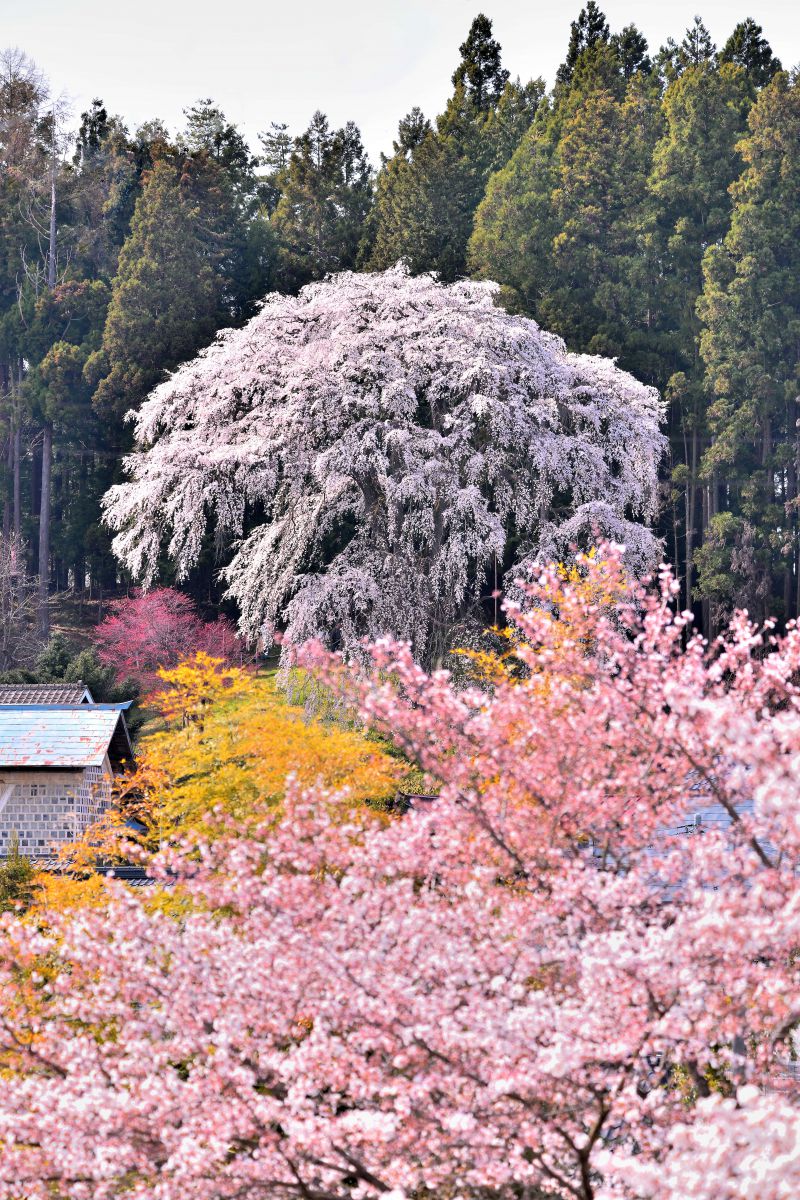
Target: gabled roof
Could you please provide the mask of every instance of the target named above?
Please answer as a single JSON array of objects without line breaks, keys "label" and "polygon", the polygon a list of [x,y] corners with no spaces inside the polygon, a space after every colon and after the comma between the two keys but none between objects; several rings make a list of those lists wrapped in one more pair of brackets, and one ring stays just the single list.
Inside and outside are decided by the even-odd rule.
[{"label": "gabled roof", "polygon": [[0,769],[48,768],[53,769],[81,769],[92,766],[101,766],[107,753],[114,767],[125,761],[131,764],[133,757],[124,714],[129,705],[78,704],[0,705]]},{"label": "gabled roof", "polygon": [[58,683],[46,684],[0,684],[0,706],[25,704],[34,705],[74,704],[93,703],[93,699],[88,687],[80,682],[73,684]]}]

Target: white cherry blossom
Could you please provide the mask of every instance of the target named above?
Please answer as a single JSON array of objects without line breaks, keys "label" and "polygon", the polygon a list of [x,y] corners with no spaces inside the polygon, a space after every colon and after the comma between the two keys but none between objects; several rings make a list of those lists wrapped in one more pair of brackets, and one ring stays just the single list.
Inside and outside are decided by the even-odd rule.
[{"label": "white cherry blossom", "polygon": [[429,276],[412,278],[400,267],[381,274],[342,274],[305,288],[297,297],[271,295],[245,328],[220,334],[214,344],[156,388],[135,416],[137,450],[127,459],[128,481],[109,491],[104,504],[119,559],[137,577],[152,584],[163,547],[185,577],[197,560],[211,524],[229,554],[225,575],[246,636],[270,638],[277,627],[294,643],[316,635],[352,653],[363,639],[389,635],[409,641],[421,661],[439,660],[456,623],[481,615],[479,599],[526,563],[602,534],[627,545],[630,567],[641,573],[658,558],[658,545],[648,527],[656,508],[657,468],[665,448],[658,395],[606,359],[568,353],[560,339],[494,305],[495,284],[465,282],[446,287]]}]

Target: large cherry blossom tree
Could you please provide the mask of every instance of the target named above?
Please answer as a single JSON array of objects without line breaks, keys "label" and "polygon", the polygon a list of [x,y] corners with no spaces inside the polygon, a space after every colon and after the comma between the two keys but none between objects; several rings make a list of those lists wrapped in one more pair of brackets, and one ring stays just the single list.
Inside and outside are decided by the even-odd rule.
[{"label": "large cherry blossom tree", "polygon": [[629,566],[639,572],[658,556],[648,524],[655,510],[658,463],[664,451],[658,395],[605,359],[567,353],[561,340],[495,306],[493,285],[464,282],[449,286],[396,269],[382,274],[343,274],[305,288],[298,297],[272,295],[245,328],[220,334],[216,342],[154,391],[135,416],[138,449],[126,462],[131,480],[112,489],[105,501],[119,559],[145,584],[153,581],[164,545],[184,576],[198,557],[210,521],[220,544],[235,546],[225,573],[247,636],[270,638],[277,625],[296,643],[317,635],[352,651],[361,638],[389,634],[409,641],[421,661],[437,662],[455,623],[468,617],[504,577],[536,557],[564,554],[597,530],[627,545]]},{"label": "large cherry blossom tree", "polygon": [[[585,563],[589,586],[565,584],[551,572],[530,610],[513,612],[521,639],[515,660],[495,663],[494,686],[455,691],[445,673],[425,674],[405,647],[384,643],[374,650],[375,674],[360,682],[319,650],[316,667],[429,771],[442,787],[437,801],[394,820],[348,807],[347,798],[291,789],[284,812],[263,834],[162,853],[181,885],[171,906],[151,903],[121,887],[108,904],[30,924],[7,915],[0,922],[1,1048],[0,1197],[34,1200],[391,1200],[428,1195],[480,1200],[780,1200],[800,1194],[800,1089],[791,1061],[800,1011],[798,992],[800,805],[800,631],[794,628],[765,656],[766,636],[741,618],[709,657],[672,608],[676,586],[664,575],[661,592],[610,615],[607,603],[623,594],[617,559]],[[686,820],[702,807],[706,820],[685,831]]]}]

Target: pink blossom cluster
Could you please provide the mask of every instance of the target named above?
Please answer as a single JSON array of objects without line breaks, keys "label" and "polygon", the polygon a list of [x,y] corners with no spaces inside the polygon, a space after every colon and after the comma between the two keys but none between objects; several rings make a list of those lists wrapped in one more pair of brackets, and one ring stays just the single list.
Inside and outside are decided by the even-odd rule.
[{"label": "pink blossom cluster", "polygon": [[225,616],[209,622],[202,620],[189,596],[171,588],[158,588],[146,593],[136,592],[128,598],[111,602],[109,613],[93,633],[102,661],[114,668],[120,681],[133,680],[144,694],[153,692],[163,685],[158,675],[159,668],[170,668],[201,651],[229,662],[242,663],[248,656],[244,642],[238,636],[232,623]]},{"label": "pink blossom cluster", "polygon": [[[181,899],[165,911],[112,884],[107,907],[54,916],[47,929],[6,916],[0,934],[2,1085],[0,1092],[0,1197],[136,1200],[354,1200],[430,1196],[600,1200],[778,1200],[800,1194],[800,1096],[791,1060],[798,1005],[800,797],[800,630],[773,644],[742,616],[711,650],[689,633],[667,572],[656,590],[610,606],[625,584],[618,553],[582,563],[588,584],[569,586],[545,571],[532,600],[560,595],[557,612],[541,604],[513,608],[519,668],[493,684],[456,691],[446,673],[425,674],[405,646],[384,642],[372,649],[373,669],[360,677],[318,647],[306,659],[429,773],[438,801],[390,822],[339,797],[290,789],[283,816],[258,839],[236,837],[165,852],[154,868],[178,873]],[[698,807],[718,817],[683,832]]]}]

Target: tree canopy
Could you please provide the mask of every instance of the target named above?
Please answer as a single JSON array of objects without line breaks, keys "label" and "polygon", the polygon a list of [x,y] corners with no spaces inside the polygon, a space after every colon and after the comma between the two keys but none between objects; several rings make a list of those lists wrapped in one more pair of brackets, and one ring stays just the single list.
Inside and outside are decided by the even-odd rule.
[{"label": "tree canopy", "polygon": [[[581,561],[576,579],[547,568],[515,618],[511,652],[490,663],[494,687],[455,689],[443,673],[425,674],[403,646],[381,642],[363,679],[321,654],[307,664],[378,732],[424,768],[439,798],[394,818],[357,802],[391,767],[361,739],[313,727],[297,781],[273,778],[288,743],[302,738],[303,720],[251,706],[237,739],[223,705],[206,728],[193,721],[157,744],[156,766],[167,778],[167,804],[201,817],[201,826],[148,862],[157,886],[129,891],[113,882],[78,910],[38,902],[33,921],[0,921],[0,979],[6,1004],[0,1048],[0,1188],[7,1196],[107,1200],[119,1195],[205,1200],[411,1197],[422,1192],[515,1200],[522,1194],[554,1200],[781,1200],[800,1189],[794,1056],[797,911],[800,632],[795,629],[765,657],[763,635],[739,618],[710,663],[696,640],[687,646],[668,574],[656,595],[632,591],[615,553]],[[214,840],[203,821],[221,789],[248,774],[241,796],[279,794],[259,826],[222,819]],[[338,790],[339,754],[357,776],[356,796]]]},{"label": "tree canopy", "polygon": [[116,531],[115,550],[131,572],[152,581],[164,542],[182,575],[196,560],[209,519],[235,548],[224,571],[248,636],[269,638],[282,626],[292,642],[318,635],[355,653],[361,638],[389,633],[409,640],[424,661],[437,661],[457,624],[480,611],[480,596],[538,556],[569,552],[570,544],[603,532],[628,545],[630,566],[639,573],[652,564],[658,548],[646,525],[655,512],[658,463],[664,450],[658,396],[604,359],[567,354],[563,343],[526,318],[512,317],[493,305],[493,288],[471,282],[448,286],[398,269],[378,275],[342,275],[304,289],[297,299],[272,296],[245,329],[227,334],[152,393],[137,415],[137,452],[127,461],[131,480],[112,489],[106,500],[107,519]]},{"label": "tree canopy", "polygon": [[702,467],[706,478],[725,481],[722,499],[699,557],[700,584],[722,616],[736,606],[766,615],[775,593],[782,599],[782,611],[787,617],[798,609],[797,485],[800,378],[797,350],[800,328],[800,218],[796,201],[800,178],[800,84],[780,73],[761,93],[749,116],[747,135],[739,146],[746,169],[732,187],[733,209],[730,228],[723,240],[708,247],[703,261],[704,285],[698,309],[705,326],[701,338],[706,383],[712,398],[708,416],[710,436]]},{"label": "tree canopy", "polygon": [[467,97],[481,110],[487,109],[498,102],[510,73],[501,66],[501,49],[499,44],[492,36],[492,22],[483,14],[479,14],[473,22],[466,40],[460,47],[461,61],[453,75],[452,82],[455,86],[463,85]]},{"label": "tree canopy", "polygon": [[[171,131],[157,115],[133,130],[99,94],[72,118],[22,49],[0,53],[0,490],[3,536],[22,548],[27,574],[39,588],[40,640],[56,595],[96,596],[127,589],[130,574],[112,554],[99,500],[121,478],[132,433],[125,414],[222,328],[244,325],[268,291],[290,293],[342,270],[385,271],[402,261],[413,275],[435,272],[446,284],[471,277],[500,283],[499,302],[562,337],[572,352],[606,355],[666,397],[670,456],[663,461],[657,532],[706,633],[739,601],[784,622],[800,615],[800,530],[793,516],[797,450],[788,411],[761,421],[761,450],[744,450],[743,424],[762,401],[739,386],[734,394],[699,348],[737,339],[737,303],[721,303],[725,261],[742,287],[750,269],[743,235],[728,243],[747,171],[748,114],[781,71],[780,59],[753,16],[714,37],[700,15],[657,49],[630,19],[615,26],[595,0],[578,1],[555,86],[538,79],[535,44],[520,78],[511,78],[489,15],[467,20],[442,83],[440,111],[423,113],[412,95],[390,150],[373,169],[355,121],[316,110],[306,128],[289,128],[279,111],[258,113],[258,151],[212,97],[189,98],[180,128]],[[184,586],[197,601],[219,605],[226,548],[207,540]],[[788,110],[772,104],[760,145],[783,145]],[[763,376],[787,377],[776,339],[764,341]],[[782,310],[791,329],[796,313],[791,285]]]}]

